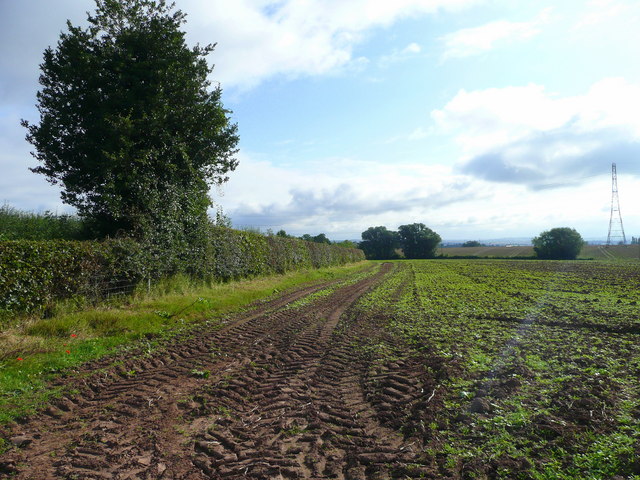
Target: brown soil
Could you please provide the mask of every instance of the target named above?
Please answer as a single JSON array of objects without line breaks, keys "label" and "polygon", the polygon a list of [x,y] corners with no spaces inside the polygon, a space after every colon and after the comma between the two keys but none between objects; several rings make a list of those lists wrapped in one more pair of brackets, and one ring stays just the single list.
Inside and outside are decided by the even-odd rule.
[{"label": "brown soil", "polygon": [[[373,371],[361,349],[363,334],[380,332],[374,322],[349,314],[349,307],[393,268],[387,263],[380,272],[296,309],[287,305],[316,291],[318,287],[301,290],[271,302],[217,330],[202,329],[174,341],[160,352],[123,361],[118,367],[109,367],[106,361],[88,366],[94,373],[83,378],[79,394],[62,398],[43,412],[4,433],[21,445],[0,457],[0,475],[20,479],[229,479],[325,478],[352,479],[429,476],[430,469],[417,461],[425,430],[402,432],[399,416],[423,423],[429,420],[429,406],[438,404],[435,384],[420,374],[413,359],[393,359]],[[68,383],[80,382],[77,376],[63,380]]]}]

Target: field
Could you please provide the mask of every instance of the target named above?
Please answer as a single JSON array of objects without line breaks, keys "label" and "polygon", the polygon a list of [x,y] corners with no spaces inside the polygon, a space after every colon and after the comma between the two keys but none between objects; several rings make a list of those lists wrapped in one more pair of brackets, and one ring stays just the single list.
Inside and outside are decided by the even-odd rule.
[{"label": "field", "polygon": [[373,479],[406,478],[491,479],[640,479],[640,272],[634,263],[526,261],[512,260],[436,260],[377,263],[345,278],[313,284],[254,305],[252,309],[214,325],[208,323],[172,339],[156,351],[123,354],[86,365],[53,385],[67,393],[39,414],[4,428],[2,435],[8,448],[0,458],[0,473],[20,479],[76,478],[259,479],[298,478]]},{"label": "field", "polygon": [[[481,247],[449,247],[438,250],[438,253],[447,256],[467,256],[490,257],[508,258],[513,257],[527,257],[534,256],[533,246],[483,246]],[[602,260],[622,260],[624,261],[633,259],[640,260],[640,245],[616,245],[607,247],[603,245],[585,245],[578,258]]]}]

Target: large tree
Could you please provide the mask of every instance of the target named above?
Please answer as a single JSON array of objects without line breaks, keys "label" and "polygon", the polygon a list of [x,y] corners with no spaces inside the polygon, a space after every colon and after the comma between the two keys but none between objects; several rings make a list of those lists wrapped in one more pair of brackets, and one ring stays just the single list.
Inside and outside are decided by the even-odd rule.
[{"label": "large tree", "polygon": [[421,223],[414,223],[412,224],[399,226],[398,231],[399,235],[405,257],[409,259],[422,259],[435,257],[436,250],[441,241],[441,237],[438,234]]},{"label": "large tree", "polygon": [[40,124],[22,123],[28,130],[27,138],[35,147],[34,157],[41,163],[32,171],[45,175],[51,183],[62,185],[62,201],[76,207],[80,215],[93,221],[103,235],[122,230],[142,235],[162,231],[173,237],[197,229],[211,204],[208,192],[211,185],[224,183],[236,166],[237,126],[230,122],[229,113],[222,105],[220,86],[212,87],[207,78],[212,70],[205,59],[215,45],[188,47],[181,27],[186,15],[163,0],[96,0],[96,13],[88,15],[88,28],[84,29],[67,22],[68,32],[62,32],[56,49],[46,48],[40,79],[41,89],[37,95]]},{"label": "large tree", "polygon": [[561,227],[542,232],[540,235],[532,239],[534,250],[538,258],[545,259],[575,259],[578,255],[585,244],[580,234],[574,229],[567,227]]},{"label": "large tree", "polygon": [[370,227],[361,234],[362,240],[359,244],[359,248],[363,250],[367,259],[387,259],[398,258],[395,249],[399,247],[399,241],[398,232],[390,231],[385,227],[381,225],[376,227]]}]

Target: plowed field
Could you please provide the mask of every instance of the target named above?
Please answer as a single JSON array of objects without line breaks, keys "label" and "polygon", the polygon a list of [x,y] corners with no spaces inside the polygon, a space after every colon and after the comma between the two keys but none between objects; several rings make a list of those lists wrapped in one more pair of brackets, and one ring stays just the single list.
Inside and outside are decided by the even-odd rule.
[{"label": "plowed field", "polygon": [[640,308],[640,275],[635,267],[579,262],[458,261],[391,262],[338,283],[307,288],[256,306],[250,313],[231,319],[224,328],[197,330],[177,338],[155,354],[88,365],[84,375],[59,380],[77,390],[43,412],[2,433],[17,446],[0,457],[0,475],[20,479],[267,479],[290,478],[378,479],[397,478],[640,478]]}]

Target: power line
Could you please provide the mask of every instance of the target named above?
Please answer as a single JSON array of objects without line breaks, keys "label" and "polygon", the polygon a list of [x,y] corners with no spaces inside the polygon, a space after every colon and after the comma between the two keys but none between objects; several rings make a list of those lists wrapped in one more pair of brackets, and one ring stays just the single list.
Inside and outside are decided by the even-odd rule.
[{"label": "power line", "polygon": [[581,181],[593,178],[602,176],[602,173],[594,174],[576,178],[571,178],[573,179],[563,182],[555,182],[543,184],[537,184],[533,185],[534,188],[542,190],[543,189],[553,188],[565,186],[576,186],[580,185]]}]

